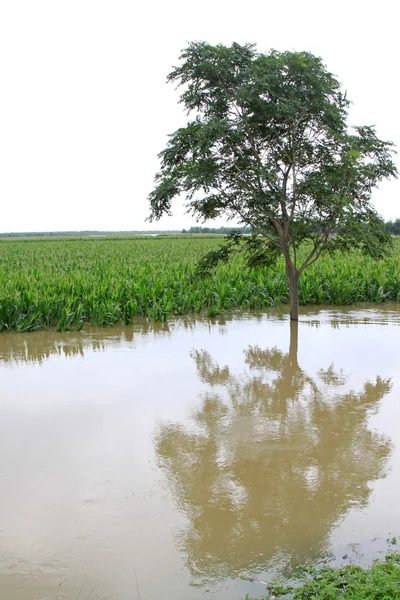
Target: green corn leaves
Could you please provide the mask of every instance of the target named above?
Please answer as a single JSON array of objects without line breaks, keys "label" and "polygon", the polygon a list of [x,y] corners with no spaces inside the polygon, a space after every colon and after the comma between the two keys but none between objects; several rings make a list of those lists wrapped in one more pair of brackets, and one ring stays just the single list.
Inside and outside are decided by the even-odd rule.
[{"label": "green corn leaves", "polygon": [[[210,251],[217,251],[222,239],[215,237],[169,237],[156,238],[87,239],[10,241],[0,241],[0,330],[12,330],[21,332],[53,327],[59,330],[80,330],[84,325],[111,326],[118,323],[129,324],[137,317],[160,320],[191,313],[214,316],[235,308],[249,309],[273,306],[288,302],[289,292],[282,259],[274,266],[248,267],[242,255],[235,256],[231,262],[221,265],[207,278],[196,276],[196,267],[200,258]],[[400,239],[390,256],[378,262],[359,253],[327,255],[304,272],[299,282],[300,304],[332,304],[343,305],[360,302],[400,301]]]}]

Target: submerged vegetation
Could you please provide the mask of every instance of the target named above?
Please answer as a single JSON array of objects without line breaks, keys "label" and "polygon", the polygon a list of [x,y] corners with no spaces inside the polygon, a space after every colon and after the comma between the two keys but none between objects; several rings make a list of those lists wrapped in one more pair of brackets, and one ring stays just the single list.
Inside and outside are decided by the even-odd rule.
[{"label": "submerged vegetation", "polygon": [[[339,599],[358,600],[368,599],[373,600],[400,600],[400,553],[392,553],[387,555],[385,561],[376,561],[368,570],[358,566],[350,565],[340,568],[325,567],[319,570],[313,569],[307,569],[303,575],[303,579],[296,588],[289,585],[274,585],[269,588],[267,598],[299,600],[310,600],[314,599],[327,600]],[[248,595],[246,600],[251,600]]]},{"label": "submerged vegetation", "polygon": [[[269,307],[289,302],[289,293],[283,260],[273,267],[259,267],[249,270],[241,256],[222,266],[208,279],[196,277],[196,264],[204,254],[219,247],[221,241],[215,237],[170,237],[152,238],[122,238],[30,240],[0,241],[0,330],[26,331],[54,327],[60,330],[80,329],[84,323],[101,326],[122,323],[128,324],[137,316],[158,320],[190,313],[204,313],[211,317],[233,308],[251,309]],[[302,274],[299,284],[300,304],[328,304],[343,305],[362,302],[400,301],[400,241],[396,240],[393,253],[383,260],[375,261],[356,252],[323,257]]]}]

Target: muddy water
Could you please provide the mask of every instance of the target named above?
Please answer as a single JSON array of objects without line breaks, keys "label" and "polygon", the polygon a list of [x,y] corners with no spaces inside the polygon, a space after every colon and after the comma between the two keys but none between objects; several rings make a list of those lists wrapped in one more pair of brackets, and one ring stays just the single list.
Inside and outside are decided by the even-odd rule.
[{"label": "muddy water", "polygon": [[186,600],[217,597],[224,600],[264,593],[264,582],[280,570],[301,563],[327,559],[368,562],[382,551],[387,537],[400,534],[399,484],[400,478],[400,309],[392,304],[380,309],[368,309],[304,311],[298,328],[290,325],[285,314],[248,314],[211,322],[191,321],[64,334],[54,332],[0,335],[0,599],[21,600],[112,598],[121,600],[167,598]]}]

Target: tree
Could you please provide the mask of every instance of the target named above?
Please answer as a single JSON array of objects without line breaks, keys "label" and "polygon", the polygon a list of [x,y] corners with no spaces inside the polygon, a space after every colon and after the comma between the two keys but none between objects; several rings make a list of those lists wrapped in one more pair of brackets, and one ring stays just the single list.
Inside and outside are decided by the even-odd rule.
[{"label": "tree", "polygon": [[335,77],[328,72],[320,59],[307,52],[279,52],[274,50],[267,54],[258,53],[254,45],[212,46],[204,42],[193,42],[181,53],[181,65],[173,69],[167,79],[184,87],[179,100],[193,120],[172,134],[166,148],[160,153],[161,169],[156,176],[155,187],[150,196],[150,220],[156,220],[165,214],[171,214],[171,202],[176,197],[184,194],[188,211],[199,221],[221,217],[251,228],[253,235],[245,240],[238,234],[231,235],[221,249],[206,256],[202,263],[203,267],[211,266],[240,250],[246,253],[249,264],[270,264],[283,254],[289,287],[292,319],[298,320],[298,282],[300,274],[326,250],[358,248],[378,258],[389,242],[389,236],[371,203],[371,191],[382,180],[398,174],[392,159],[393,144],[379,140],[373,127],[365,126],[350,130],[347,124],[348,101]]}]

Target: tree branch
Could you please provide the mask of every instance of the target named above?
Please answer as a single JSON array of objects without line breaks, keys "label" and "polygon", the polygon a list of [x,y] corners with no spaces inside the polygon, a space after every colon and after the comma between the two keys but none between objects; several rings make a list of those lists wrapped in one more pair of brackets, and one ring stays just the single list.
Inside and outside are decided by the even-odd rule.
[{"label": "tree branch", "polygon": [[307,267],[316,262],[321,254],[328,240],[330,234],[333,228],[333,225],[327,227],[327,229],[324,235],[320,241],[314,244],[314,247],[312,251],[301,267],[299,268],[298,272],[299,276]]}]

